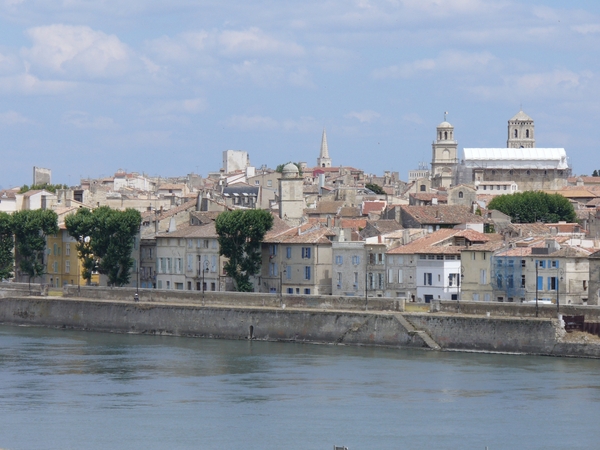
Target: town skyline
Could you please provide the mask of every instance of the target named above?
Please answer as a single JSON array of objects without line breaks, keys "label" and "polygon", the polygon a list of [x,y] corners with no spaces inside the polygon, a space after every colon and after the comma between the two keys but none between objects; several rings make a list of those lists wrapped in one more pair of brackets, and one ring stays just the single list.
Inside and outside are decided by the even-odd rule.
[{"label": "town skyline", "polygon": [[0,175],[3,189],[30,183],[32,165],[51,168],[54,183],[77,185],[80,178],[110,176],[120,169],[166,177],[197,173],[203,175],[220,168],[222,151],[230,149],[247,151],[255,168],[302,160],[311,168],[318,158],[322,128],[326,128],[332,164],[358,167],[369,173],[382,174],[385,170],[398,171],[402,180],[423,161],[429,163],[436,126],[446,118],[455,128],[459,147],[505,147],[507,121],[521,108],[535,120],[537,147],[565,148],[575,175],[589,174],[599,166],[594,125],[600,118],[595,102],[599,90],[597,58],[592,57],[600,43],[600,6],[579,0],[566,7],[556,0],[527,5],[513,2],[467,0],[442,3],[434,1],[306,3],[297,7],[268,2],[246,5],[207,3],[198,8],[179,1],[165,5],[134,2],[125,7],[109,0],[97,6],[80,3],[56,6],[49,2],[5,2],[0,5],[0,23],[4,32],[0,40],[0,124],[5,160]]}]

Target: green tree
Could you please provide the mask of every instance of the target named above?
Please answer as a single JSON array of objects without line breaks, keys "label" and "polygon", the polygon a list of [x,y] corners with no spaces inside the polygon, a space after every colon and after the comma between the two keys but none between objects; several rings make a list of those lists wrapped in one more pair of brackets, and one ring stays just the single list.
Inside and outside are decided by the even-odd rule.
[{"label": "green tree", "polygon": [[596,177],[600,176],[600,175],[598,171],[599,170],[594,170],[592,174],[592,177]]},{"label": "green tree", "polygon": [[19,192],[20,194],[28,192],[30,190],[45,190],[49,192],[56,193],[56,190],[61,189],[68,189],[68,186],[63,184],[54,184],[42,183],[44,184],[31,185],[33,186],[24,185],[20,188]]},{"label": "green tree", "polygon": [[44,274],[45,265],[44,262],[44,255],[46,248],[46,236],[58,233],[58,218],[56,213],[51,210],[40,210],[26,210],[13,213],[12,218],[12,227],[15,238],[15,249],[18,260],[19,267],[23,272],[29,276],[29,281]]},{"label": "green tree", "polygon": [[284,164],[280,164],[276,167],[275,171],[282,174],[284,166],[290,163],[294,164],[298,169],[299,173],[299,177],[303,175],[303,171],[301,167],[300,163],[297,163],[289,161],[290,162],[288,162]]},{"label": "green tree", "polygon": [[220,248],[220,254],[228,258],[227,262],[224,267],[227,274],[232,277],[235,289],[242,292],[253,292],[253,285],[249,278],[259,272],[261,261],[261,244],[265,235],[271,228],[273,224],[273,216],[266,210],[236,210],[223,212],[218,216],[215,224]]},{"label": "green tree", "polygon": [[91,211],[85,208],[78,209],[77,213],[66,217],[65,222],[68,233],[77,240],[77,250],[83,266],[82,275],[88,284],[94,269],[108,277],[108,284],[112,286],[122,286],[129,283],[133,261],[131,255],[141,222],[141,215],[137,210],[129,209],[121,211],[104,206]]},{"label": "green tree", "polygon": [[0,279],[7,279],[13,277],[14,259],[13,251],[14,247],[14,236],[12,228],[12,216],[4,212],[0,212]]},{"label": "green tree", "polygon": [[377,184],[373,183],[368,183],[364,186],[367,187],[365,188],[370,190],[376,194],[380,195],[384,195],[386,193],[385,192],[382,187]]},{"label": "green tree", "polygon": [[549,194],[539,191],[526,191],[526,192],[497,196],[489,203],[488,208],[497,210],[510,216],[515,223],[532,223],[539,221],[546,223],[556,223],[560,221],[574,222],[576,219],[576,214],[572,205],[568,199],[558,194]]}]

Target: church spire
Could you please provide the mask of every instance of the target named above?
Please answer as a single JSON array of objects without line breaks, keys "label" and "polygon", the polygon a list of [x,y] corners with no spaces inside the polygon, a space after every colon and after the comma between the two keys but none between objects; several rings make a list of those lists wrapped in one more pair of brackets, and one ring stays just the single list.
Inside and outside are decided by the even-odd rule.
[{"label": "church spire", "polygon": [[323,132],[319,158],[317,159],[317,163],[318,167],[331,167],[331,159],[329,156],[327,140],[326,132],[324,127]]}]

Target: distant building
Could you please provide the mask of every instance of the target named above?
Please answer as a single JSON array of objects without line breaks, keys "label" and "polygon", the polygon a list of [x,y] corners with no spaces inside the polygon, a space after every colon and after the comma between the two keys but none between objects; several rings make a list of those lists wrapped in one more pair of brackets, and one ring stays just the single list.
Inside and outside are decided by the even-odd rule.
[{"label": "distant building", "polygon": [[329,156],[327,138],[325,129],[323,129],[322,138],[319,157],[317,159],[317,167],[328,168],[332,166],[331,158]]},{"label": "distant building", "polygon": [[227,150],[223,152],[223,164],[222,168],[226,174],[232,173],[236,171],[246,171],[247,168],[250,167],[250,161],[248,152],[237,150]]}]

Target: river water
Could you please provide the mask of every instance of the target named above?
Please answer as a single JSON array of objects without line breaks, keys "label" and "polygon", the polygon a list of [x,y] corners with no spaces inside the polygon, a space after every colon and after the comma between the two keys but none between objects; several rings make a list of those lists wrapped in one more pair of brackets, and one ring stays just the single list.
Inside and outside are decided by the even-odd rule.
[{"label": "river water", "polygon": [[34,328],[1,326],[0,331],[0,449],[332,449],[334,444],[354,450],[379,449],[600,449],[600,360],[406,350],[108,334]]}]

